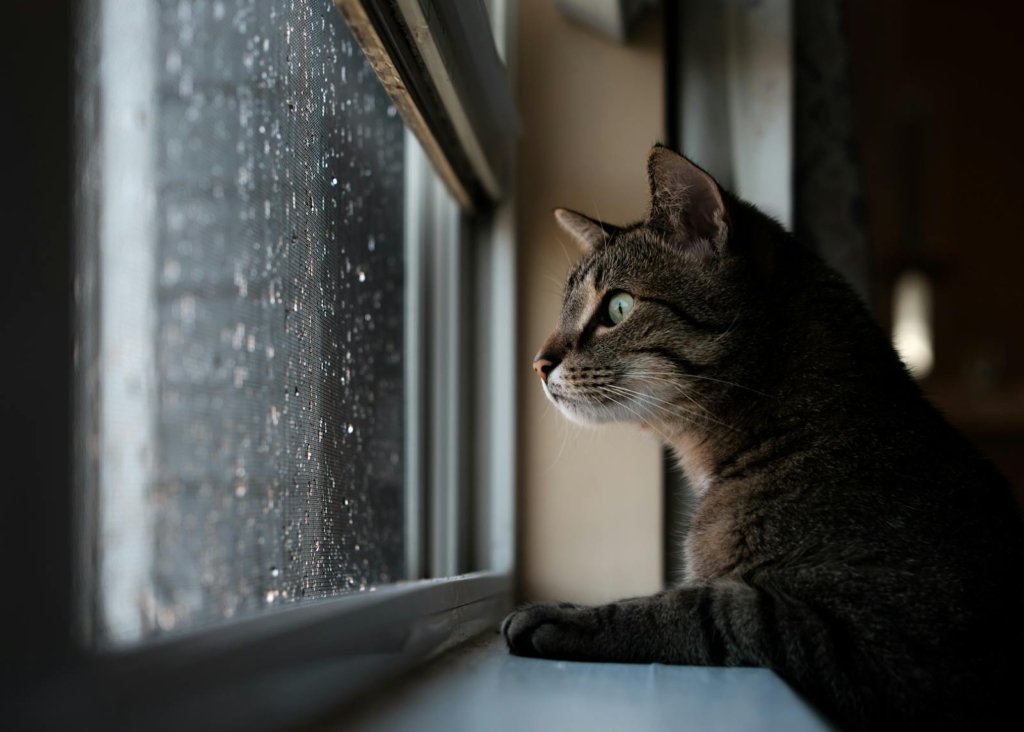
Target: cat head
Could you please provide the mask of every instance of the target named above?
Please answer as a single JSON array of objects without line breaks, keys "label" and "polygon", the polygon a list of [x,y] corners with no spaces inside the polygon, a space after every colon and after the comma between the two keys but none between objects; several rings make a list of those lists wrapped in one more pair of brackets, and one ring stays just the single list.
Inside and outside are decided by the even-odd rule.
[{"label": "cat head", "polygon": [[562,208],[555,211],[556,220],[585,253],[569,274],[558,324],[537,355],[533,365],[549,398],[568,418],[587,423],[620,421],[637,422],[671,438],[670,433],[717,424],[716,410],[727,396],[735,397],[735,385],[748,381],[757,367],[763,333],[757,333],[759,298],[770,262],[756,242],[781,231],[781,227],[720,189],[712,177],[692,162],[668,149],[657,145],[647,158],[650,202],[646,220],[627,227],[612,226]]}]

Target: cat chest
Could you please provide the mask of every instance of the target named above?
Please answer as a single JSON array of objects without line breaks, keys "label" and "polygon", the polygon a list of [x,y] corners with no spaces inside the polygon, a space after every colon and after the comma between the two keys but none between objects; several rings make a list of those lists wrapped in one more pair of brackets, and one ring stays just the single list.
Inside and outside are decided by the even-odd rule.
[{"label": "cat chest", "polygon": [[729,516],[721,517],[714,520],[701,519],[698,515],[689,529],[684,545],[686,582],[705,582],[740,572],[755,564],[756,547],[759,542],[756,528]]}]

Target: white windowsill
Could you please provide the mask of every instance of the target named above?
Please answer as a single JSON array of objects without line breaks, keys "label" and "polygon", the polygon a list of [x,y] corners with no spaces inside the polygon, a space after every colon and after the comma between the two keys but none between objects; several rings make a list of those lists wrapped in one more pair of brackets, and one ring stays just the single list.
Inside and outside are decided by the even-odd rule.
[{"label": "white windowsill", "polygon": [[771,670],[752,668],[716,668],[559,662],[510,656],[497,632],[486,634],[454,650],[406,679],[357,704],[364,710],[353,720],[352,708],[317,729],[368,732],[513,730],[517,731],[568,730],[640,732],[671,729],[809,732],[832,729]]}]

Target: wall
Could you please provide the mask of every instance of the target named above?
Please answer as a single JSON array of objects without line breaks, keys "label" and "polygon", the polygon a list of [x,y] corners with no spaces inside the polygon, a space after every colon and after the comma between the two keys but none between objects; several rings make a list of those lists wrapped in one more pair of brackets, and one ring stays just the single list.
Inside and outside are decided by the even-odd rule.
[{"label": "wall", "polygon": [[520,0],[519,102],[525,131],[519,145],[519,349],[517,366],[520,390],[519,564],[524,598],[597,602],[660,590],[662,577],[661,446],[628,425],[587,429],[570,424],[547,402],[531,366],[532,358],[556,322],[565,275],[577,254],[568,238],[556,229],[551,209],[563,205],[618,224],[643,217],[646,203],[645,153],[663,134],[663,75],[660,30],[656,15],[646,18],[631,36],[628,45],[617,45],[569,22],[558,13],[552,0]]}]

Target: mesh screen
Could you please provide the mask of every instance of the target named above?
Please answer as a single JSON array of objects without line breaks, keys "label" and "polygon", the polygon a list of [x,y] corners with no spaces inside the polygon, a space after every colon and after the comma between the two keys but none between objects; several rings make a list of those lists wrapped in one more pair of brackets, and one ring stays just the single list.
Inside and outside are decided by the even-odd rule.
[{"label": "mesh screen", "polygon": [[[199,627],[260,612],[272,607],[370,588],[403,575],[403,124],[330,0],[158,0],[156,64],[156,333],[155,473],[147,494],[153,565],[137,600],[139,623],[125,628],[100,620],[100,637],[116,643]],[[105,543],[98,554],[117,553],[117,544]]]}]

